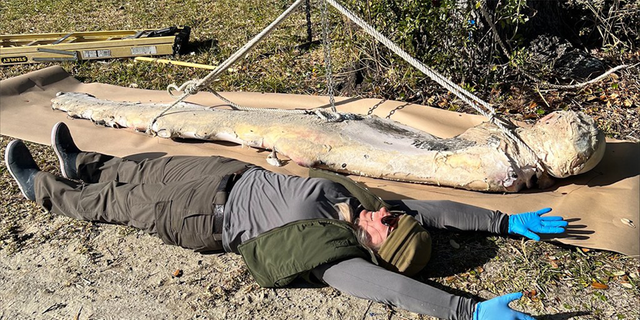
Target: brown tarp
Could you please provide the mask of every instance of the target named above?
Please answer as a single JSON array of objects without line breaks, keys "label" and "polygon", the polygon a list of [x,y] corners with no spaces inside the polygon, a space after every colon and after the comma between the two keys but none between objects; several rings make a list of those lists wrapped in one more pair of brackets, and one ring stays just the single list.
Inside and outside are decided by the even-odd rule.
[{"label": "brown tarp", "polygon": [[[491,194],[440,187],[356,177],[351,177],[362,182],[386,199],[446,199],[513,213],[535,210],[548,206],[571,222],[566,235],[546,239],[577,246],[616,251],[636,257],[640,252],[640,205],[639,172],[640,146],[632,142],[608,140],[605,157],[598,166],[588,173],[560,181],[548,190],[530,190],[515,194]],[[65,113],[51,110],[50,101],[58,91],[75,91],[89,93],[103,99],[150,102],[172,101],[166,92],[127,88],[99,83],[83,84],[59,67],[50,67],[42,70],[0,81],[0,134],[44,144],[50,144],[50,129],[57,121],[64,121],[69,125],[80,148],[120,156],[133,155],[151,157],[180,154],[189,155],[220,155],[235,158],[256,164],[277,172],[305,176],[307,170],[292,163],[279,168],[269,166],[265,160],[268,153],[229,143],[181,142],[152,137],[129,130],[108,128],[94,125],[90,121],[69,119]],[[394,101],[385,101],[374,110],[374,114],[383,117],[395,110],[391,118],[441,137],[451,137],[485,120],[480,117]],[[244,106],[290,108],[312,108],[327,105],[327,97],[298,95],[231,92],[222,94],[232,101]],[[365,113],[381,101],[373,99],[339,98],[336,103],[339,111]],[[225,104],[211,94],[202,91],[188,101],[212,106]],[[623,218],[632,221],[634,226],[623,223]]]}]

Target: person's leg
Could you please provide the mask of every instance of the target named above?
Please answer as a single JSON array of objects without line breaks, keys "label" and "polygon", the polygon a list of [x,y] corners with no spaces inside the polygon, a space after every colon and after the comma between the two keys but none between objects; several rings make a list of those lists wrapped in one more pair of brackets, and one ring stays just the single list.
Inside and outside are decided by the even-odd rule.
[{"label": "person's leg", "polygon": [[114,181],[126,183],[165,183],[194,180],[209,176],[220,176],[237,171],[247,166],[244,162],[228,158],[211,156],[212,157],[180,156],[146,159],[139,161],[128,160],[93,152],[80,152],[76,159],[78,177],[83,181],[90,183]]},{"label": "person's leg", "polygon": [[158,235],[165,243],[201,251],[211,251],[222,250],[221,242],[213,234],[221,232],[222,216],[217,215],[213,201],[219,179],[203,179],[184,182],[135,184],[112,181],[89,184],[78,182],[55,176],[49,173],[39,172],[35,178],[35,190],[36,202],[51,212],[82,220],[128,225]]},{"label": "person's leg", "polygon": [[77,219],[129,225],[159,235],[165,243],[177,245],[199,251],[212,251],[223,250],[219,235],[222,229],[223,216],[220,204],[216,206],[221,177],[205,177],[195,180],[183,182],[136,184],[129,184],[113,181],[91,184],[78,182],[40,171],[27,148],[21,140],[14,140],[9,143],[5,152],[5,164],[26,199],[35,201],[49,211]]},{"label": "person's leg", "polygon": [[52,213],[63,215],[80,220],[102,222],[127,225],[141,229],[150,233],[155,233],[155,220],[153,208],[158,201],[156,197],[162,187],[161,185],[148,185],[143,188],[135,184],[124,184],[115,181],[91,184],[79,182],[59,177],[47,172],[38,172],[35,178],[35,188],[36,202]]},{"label": "person's leg", "polygon": [[245,167],[245,163],[235,160],[219,157],[190,157],[186,156],[161,158],[138,161],[128,160],[95,152],[85,152],[79,149],[73,141],[69,128],[64,123],[60,122],[52,128],[51,139],[52,146],[59,159],[62,173],[65,178],[78,179],[88,183],[93,183],[114,181],[126,183],[162,183],[178,181],[187,181],[207,176],[224,175],[230,172],[234,172]]}]

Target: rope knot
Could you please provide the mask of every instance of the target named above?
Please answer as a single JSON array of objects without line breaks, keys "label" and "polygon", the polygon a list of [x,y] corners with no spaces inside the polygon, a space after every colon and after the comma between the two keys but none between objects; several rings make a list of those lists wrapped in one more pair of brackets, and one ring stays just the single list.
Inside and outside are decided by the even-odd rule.
[{"label": "rope knot", "polygon": [[339,122],[343,120],[345,120],[344,119],[341,113],[337,112],[328,112],[321,109],[314,109],[313,112],[316,115],[321,119],[328,122]]},{"label": "rope knot", "polygon": [[196,94],[199,90],[198,86],[200,81],[201,80],[195,79],[194,80],[190,80],[185,82],[179,87],[175,84],[171,84],[167,87],[167,91],[170,96],[175,97],[174,91],[179,91],[183,92],[184,95],[192,95]]},{"label": "rope knot", "polygon": [[196,83],[188,83],[188,84],[184,90],[184,93],[191,95],[192,95],[196,94],[199,90],[198,88],[197,81],[194,82]]}]

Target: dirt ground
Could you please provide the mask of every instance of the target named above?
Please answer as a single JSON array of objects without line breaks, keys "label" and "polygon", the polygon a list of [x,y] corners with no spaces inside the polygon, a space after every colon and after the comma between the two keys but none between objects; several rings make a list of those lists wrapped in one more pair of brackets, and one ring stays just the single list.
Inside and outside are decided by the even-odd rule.
[{"label": "dirt ground", "polygon": [[[317,288],[264,289],[259,287],[251,278],[240,256],[233,254],[216,254],[204,255],[177,247],[164,245],[160,239],[128,227],[84,222],[50,214],[32,202],[25,201],[2,161],[0,187],[2,203],[0,210],[0,319],[428,319],[432,318],[349,296],[329,287]],[[515,308],[538,315],[540,319],[638,319],[640,296],[638,273],[638,260],[612,253],[565,248],[549,244],[490,236],[435,232],[434,259],[420,276],[420,280],[453,293],[488,298],[514,291],[527,291],[527,297],[513,304]],[[50,147],[28,143],[41,168],[57,174],[57,161]],[[3,154],[10,137],[0,136],[0,147]]]},{"label": "dirt ground", "polygon": [[[23,200],[22,196],[11,180],[3,161],[1,191],[4,202],[0,213],[2,217],[2,244],[0,250],[0,282],[2,286],[0,293],[0,319],[257,319],[319,319],[360,318],[366,313],[371,320],[386,315],[385,307],[377,304],[368,309],[368,302],[343,295],[330,288],[276,290],[259,288],[249,275],[240,256],[233,254],[220,254],[204,255],[177,247],[164,245],[160,239],[128,227],[95,224],[52,215],[37,207],[35,203]],[[39,164],[44,168],[52,168],[56,161],[49,149],[30,144],[43,152],[36,152]],[[9,140],[2,136],[2,153]]]}]

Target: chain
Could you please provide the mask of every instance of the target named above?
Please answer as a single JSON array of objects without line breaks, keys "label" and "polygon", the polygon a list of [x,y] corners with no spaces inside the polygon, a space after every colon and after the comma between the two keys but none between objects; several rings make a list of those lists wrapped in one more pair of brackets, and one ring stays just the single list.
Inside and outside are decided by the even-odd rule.
[{"label": "chain", "polygon": [[385,102],[388,101],[385,99],[383,99],[377,103],[368,110],[367,114],[368,116],[372,114],[374,111],[376,109]]},{"label": "chain", "polygon": [[411,104],[412,103],[406,103],[404,104],[399,106],[390,111],[388,115],[384,118],[389,119],[390,119],[393,114],[397,111],[402,109]]},{"label": "chain", "polygon": [[459,86],[416,59],[364,21],[342,6],[335,0],[325,0],[336,9],[393,52],[398,55],[411,65],[451,92],[457,97],[466,103],[488,119],[492,123],[500,128],[505,135],[519,146],[528,151],[533,156],[536,161],[536,166],[543,172],[548,171],[545,165],[536,154],[537,153],[521,139],[507,126],[515,126],[510,121],[501,118],[497,116],[493,107],[488,103]]},{"label": "chain", "polygon": [[327,79],[327,86],[329,99],[332,112],[336,113],[334,93],[334,86],[332,73],[331,52],[331,43],[329,37],[330,34],[328,17],[327,2],[326,0],[321,0],[323,1],[322,12],[323,42],[325,67],[325,71]]}]

